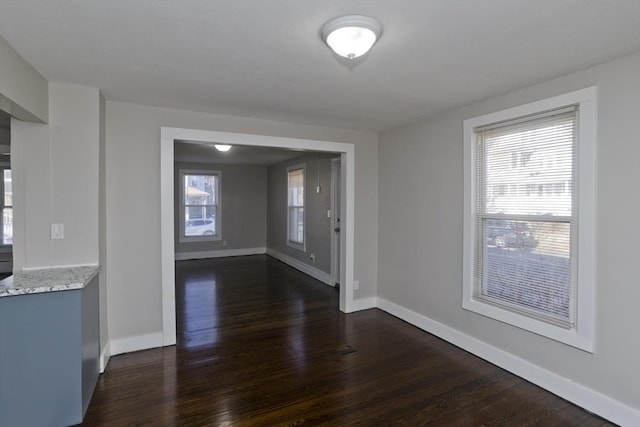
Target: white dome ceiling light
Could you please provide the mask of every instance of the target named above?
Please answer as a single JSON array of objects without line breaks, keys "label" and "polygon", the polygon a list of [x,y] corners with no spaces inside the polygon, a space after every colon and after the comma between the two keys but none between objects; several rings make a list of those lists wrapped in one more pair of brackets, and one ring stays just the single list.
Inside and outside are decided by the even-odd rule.
[{"label": "white dome ceiling light", "polygon": [[218,151],[225,152],[229,151],[232,147],[231,145],[221,144],[215,144],[214,146]]},{"label": "white dome ceiling light", "polygon": [[325,23],[321,29],[321,34],[324,41],[336,54],[345,58],[352,59],[362,56],[370,50],[373,45],[379,38],[382,32],[382,24],[377,19],[361,15],[347,15],[345,16],[337,17]]}]

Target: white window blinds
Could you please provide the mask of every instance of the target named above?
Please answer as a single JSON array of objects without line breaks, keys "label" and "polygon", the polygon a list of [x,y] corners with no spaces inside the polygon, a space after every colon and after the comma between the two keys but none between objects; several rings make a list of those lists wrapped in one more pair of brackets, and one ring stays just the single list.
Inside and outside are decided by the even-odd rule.
[{"label": "white window blinds", "polygon": [[574,326],[575,310],[575,190],[574,179],[577,130],[577,107],[568,107],[476,129],[475,166],[475,214],[474,299],[569,329]]}]

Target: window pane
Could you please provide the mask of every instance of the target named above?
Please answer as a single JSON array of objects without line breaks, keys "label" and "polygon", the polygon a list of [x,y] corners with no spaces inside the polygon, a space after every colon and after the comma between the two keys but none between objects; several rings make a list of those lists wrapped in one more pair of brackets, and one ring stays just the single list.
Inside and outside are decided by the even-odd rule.
[{"label": "window pane", "polygon": [[302,244],[304,241],[304,208],[298,207],[290,207],[289,230],[289,240],[293,242]]},{"label": "window pane", "polygon": [[569,255],[570,237],[570,227],[568,223],[540,222],[525,224],[515,221],[502,221],[499,228],[491,225],[490,220],[485,222],[487,239],[485,248],[486,260],[481,296],[492,298],[508,304],[514,304],[539,313],[562,319],[570,319],[571,281],[571,264]]},{"label": "window pane", "polygon": [[519,306],[536,314],[567,322],[571,317],[571,305],[572,289],[570,251],[570,223],[553,222],[498,220],[482,220],[482,228],[486,243],[483,248],[485,264],[477,267],[485,270],[483,284],[480,290],[479,298],[487,298],[494,303]]},{"label": "window pane", "polygon": [[202,206],[189,206],[185,207],[185,221],[184,236],[212,236],[216,235],[216,206],[204,205]]},{"label": "window pane", "polygon": [[12,245],[13,217],[13,211],[11,207],[3,208],[3,230],[2,243],[5,245]]},{"label": "window pane", "polygon": [[217,205],[217,196],[216,192],[217,188],[216,181],[218,176],[212,175],[184,175],[184,205]]},{"label": "window pane", "polygon": [[4,186],[4,206],[11,207],[12,205],[12,179],[11,170],[5,168],[3,176]]},{"label": "window pane", "polygon": [[483,131],[478,134],[482,156],[478,156],[480,176],[479,180],[484,183],[484,194],[479,200],[485,213],[493,214],[546,215],[571,216],[572,212],[573,170],[573,159],[575,128],[575,111],[561,116],[552,116],[530,122]]},{"label": "window pane", "polygon": [[297,169],[289,172],[289,180],[288,185],[289,193],[288,198],[290,206],[304,206],[304,169]]}]

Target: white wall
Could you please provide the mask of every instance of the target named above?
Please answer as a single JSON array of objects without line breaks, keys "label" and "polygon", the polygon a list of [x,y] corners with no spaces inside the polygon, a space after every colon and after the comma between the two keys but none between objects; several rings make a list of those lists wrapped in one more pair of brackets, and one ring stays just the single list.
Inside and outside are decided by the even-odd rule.
[{"label": "white wall", "polygon": [[[637,188],[640,181],[640,53],[436,116],[414,124],[382,133],[380,137],[379,166],[379,298],[389,301],[440,324],[569,380],[566,384],[577,383],[636,410],[640,408],[640,324],[638,264],[640,193]],[[593,85],[598,87],[597,228],[597,280],[595,353],[591,354],[462,309],[462,255],[463,151],[462,120]]]},{"label": "white wall", "polygon": [[14,50],[4,39],[0,38],[0,108],[13,116],[22,120],[40,122],[47,122],[49,109],[48,102],[48,81],[41,75]]},{"label": "white wall", "polygon": [[[49,97],[50,108],[48,125],[12,120],[12,149],[14,153],[12,161],[16,199],[15,204],[16,217],[14,221],[14,271],[25,268],[98,263],[98,243],[99,145],[100,95],[98,89],[60,84],[50,84]],[[64,223],[64,240],[50,240],[50,223]]]},{"label": "white wall", "polygon": [[314,139],[351,143],[355,144],[356,225],[355,230],[355,278],[360,280],[360,289],[354,298],[373,297],[377,289],[375,260],[377,259],[377,135],[372,132],[356,131],[209,114],[107,101],[106,107],[107,211],[107,255],[109,266],[107,279],[109,331],[111,340],[125,340],[137,337],[152,343],[162,330],[160,231],[160,127],[164,126]]}]

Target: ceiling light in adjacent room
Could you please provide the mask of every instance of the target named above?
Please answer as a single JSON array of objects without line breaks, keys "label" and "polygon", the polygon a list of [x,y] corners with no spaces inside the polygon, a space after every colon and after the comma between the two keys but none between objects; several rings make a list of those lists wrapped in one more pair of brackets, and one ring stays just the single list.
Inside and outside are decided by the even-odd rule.
[{"label": "ceiling light in adjacent room", "polygon": [[382,32],[382,24],[377,19],[360,15],[347,15],[332,19],[323,25],[321,32],[322,38],[331,49],[338,55],[349,59],[353,59],[363,55],[368,52],[380,36]]},{"label": "ceiling light in adjacent room", "polygon": [[222,152],[226,152],[230,150],[232,146],[230,145],[220,144],[216,144],[214,145],[217,150]]}]

